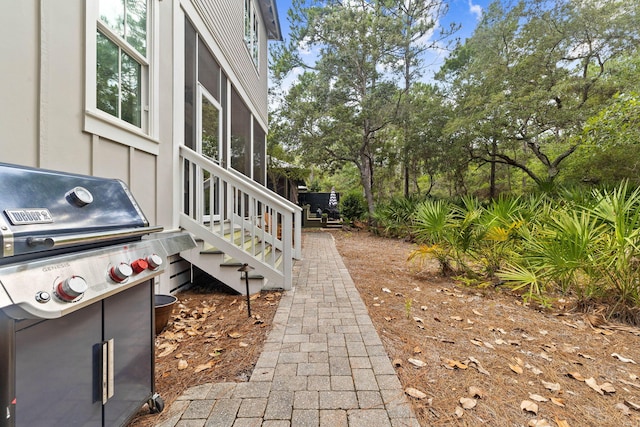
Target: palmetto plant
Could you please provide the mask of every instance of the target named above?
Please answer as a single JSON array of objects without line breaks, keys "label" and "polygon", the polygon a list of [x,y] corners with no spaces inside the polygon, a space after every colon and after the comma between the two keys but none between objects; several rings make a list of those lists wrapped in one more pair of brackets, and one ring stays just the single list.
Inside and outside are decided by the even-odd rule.
[{"label": "palmetto plant", "polygon": [[546,302],[545,290],[554,285],[564,293],[574,289],[580,297],[592,297],[598,291],[599,275],[597,265],[598,243],[602,241],[603,230],[595,217],[585,210],[577,211],[558,210],[542,220],[533,223],[525,230],[521,230],[522,244],[521,256],[517,261],[506,266],[497,275],[514,289],[528,288],[524,298]]},{"label": "palmetto plant", "polygon": [[453,216],[450,204],[442,200],[427,200],[417,206],[414,217],[412,229],[415,238],[421,245],[410,254],[409,261],[418,260],[422,262],[426,257],[430,255],[436,258],[440,264],[442,274],[451,274],[454,270],[452,266],[453,256],[455,246],[452,243],[452,228]]},{"label": "palmetto plant", "polygon": [[640,189],[629,190],[626,182],[610,192],[600,191],[594,191],[594,196],[598,201],[591,211],[598,219],[605,231],[605,237],[602,243],[600,258],[598,265],[601,269],[603,280],[618,294],[620,302],[635,306],[640,303],[639,263],[640,255]]},{"label": "palmetto plant", "polygon": [[409,197],[394,197],[387,203],[381,204],[377,206],[373,216],[374,219],[385,235],[396,237],[411,234],[411,226],[415,212],[422,199],[414,196]]}]

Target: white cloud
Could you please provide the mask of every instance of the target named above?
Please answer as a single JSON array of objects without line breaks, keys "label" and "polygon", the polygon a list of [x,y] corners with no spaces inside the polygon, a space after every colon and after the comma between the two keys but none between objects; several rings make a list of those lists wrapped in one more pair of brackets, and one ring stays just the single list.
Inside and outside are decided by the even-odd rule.
[{"label": "white cloud", "polygon": [[470,13],[476,16],[476,19],[479,20],[483,17],[482,16],[483,11],[482,6],[475,4],[473,4],[472,0],[468,0],[469,10]]}]

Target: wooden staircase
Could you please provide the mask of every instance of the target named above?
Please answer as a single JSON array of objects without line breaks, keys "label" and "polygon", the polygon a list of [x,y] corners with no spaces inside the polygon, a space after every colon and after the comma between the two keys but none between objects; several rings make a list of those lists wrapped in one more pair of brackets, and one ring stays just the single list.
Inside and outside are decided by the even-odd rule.
[{"label": "wooden staircase", "polygon": [[[250,294],[265,289],[291,289],[293,260],[301,258],[301,208],[246,177],[236,172],[222,168],[208,159],[185,147],[180,147],[182,187],[188,189],[180,214],[180,227],[192,234],[198,243],[196,248],[182,252],[180,256],[224,284],[242,294],[246,292],[245,275],[237,270],[246,263],[254,269],[249,275]],[[206,199],[208,206],[202,205]]]},{"label": "wooden staircase", "polygon": [[[197,247],[181,253],[182,257],[206,273],[225,285],[242,294],[246,293],[246,283],[244,273],[237,271],[245,262],[230,256],[220,249],[201,239],[196,239]],[[258,259],[262,258],[275,257],[274,265],[279,269],[282,265],[282,251],[275,249],[270,244],[262,247],[261,243],[255,236],[243,235],[237,230],[233,239],[238,243],[242,242],[243,247],[247,252],[254,253]],[[250,295],[265,289],[283,288],[278,282],[271,282],[262,274],[254,270],[248,275],[249,291]],[[257,263],[247,263],[253,266]]]}]

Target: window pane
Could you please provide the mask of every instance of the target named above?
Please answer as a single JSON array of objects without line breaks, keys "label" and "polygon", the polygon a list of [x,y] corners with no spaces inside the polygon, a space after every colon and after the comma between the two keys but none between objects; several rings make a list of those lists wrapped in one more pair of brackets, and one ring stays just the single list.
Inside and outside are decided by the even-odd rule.
[{"label": "window pane", "polygon": [[251,4],[251,0],[245,0],[244,7],[244,27],[245,43],[250,46],[251,40]]},{"label": "window pane", "polygon": [[202,154],[218,162],[219,157],[219,111],[217,107],[210,102],[204,95],[202,98],[202,131],[201,135],[202,147]]},{"label": "window pane", "polygon": [[141,127],[141,65],[130,56],[123,52],[122,57],[121,91],[122,101],[122,119],[136,126]]},{"label": "window pane", "polygon": [[252,46],[253,48],[253,57],[254,63],[257,67],[258,64],[259,44],[258,36],[259,34],[258,29],[259,31],[259,23],[257,18],[254,14],[254,19],[253,40]]},{"label": "window pane", "polygon": [[124,0],[100,0],[99,5],[99,10],[100,20],[112,29],[118,36],[124,37],[124,19],[125,15]]},{"label": "window pane", "polygon": [[141,55],[146,57],[147,33],[147,4],[146,0],[126,0],[127,5],[126,14],[126,41],[138,51]]},{"label": "window pane", "polygon": [[118,73],[118,54],[119,50],[117,46],[102,34],[98,31],[97,36],[97,83],[96,87],[97,101],[97,108],[116,117],[119,117],[119,100],[118,96],[119,92]]}]

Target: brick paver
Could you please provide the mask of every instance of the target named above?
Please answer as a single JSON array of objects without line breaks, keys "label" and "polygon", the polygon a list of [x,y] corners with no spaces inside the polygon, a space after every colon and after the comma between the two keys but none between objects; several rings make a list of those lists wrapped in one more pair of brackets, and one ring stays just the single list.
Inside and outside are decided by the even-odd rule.
[{"label": "brick paver", "polygon": [[249,382],[205,384],[188,389],[166,411],[170,416],[157,426],[165,427],[218,426],[241,427],[291,427],[304,426],[338,427],[419,426],[395,372],[358,292],[336,248],[331,235],[327,233],[303,233],[303,260],[296,262],[294,268],[294,289],[285,293],[281,299],[262,353],[257,362]]}]

